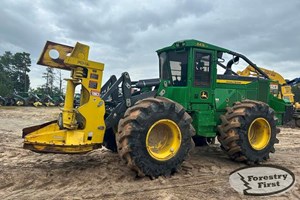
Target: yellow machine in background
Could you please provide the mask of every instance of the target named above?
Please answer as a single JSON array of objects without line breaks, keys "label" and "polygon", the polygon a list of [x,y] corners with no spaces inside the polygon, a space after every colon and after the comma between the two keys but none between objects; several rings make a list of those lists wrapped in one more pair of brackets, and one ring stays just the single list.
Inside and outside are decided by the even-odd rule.
[{"label": "yellow machine in background", "polygon": [[[88,46],[78,43],[74,48],[69,46],[59,44],[48,41],[37,64],[71,71],[71,78],[67,80],[67,89],[65,99],[65,103],[62,112],[59,116],[58,120],[52,121],[44,124],[23,129],[24,144],[24,148],[40,152],[67,153],[84,153],[100,147],[104,137],[105,127],[104,117],[105,111],[105,106],[103,101],[100,97],[101,86],[104,64],[88,60],[89,50]],[[79,108],[74,108],[74,97],[75,87],[81,84],[81,98]],[[51,55],[59,54],[57,57]]]},{"label": "yellow machine in background", "polygon": [[[286,83],[285,79],[278,73],[274,71],[268,70],[263,68],[259,68],[268,75],[270,79],[277,81],[280,85],[280,90],[278,98],[280,98],[290,102],[293,104],[295,103],[294,99],[294,95],[292,92],[292,87]],[[259,76],[259,74],[253,67],[249,65],[250,66],[246,67],[243,71],[237,71],[237,74],[241,76]]]}]

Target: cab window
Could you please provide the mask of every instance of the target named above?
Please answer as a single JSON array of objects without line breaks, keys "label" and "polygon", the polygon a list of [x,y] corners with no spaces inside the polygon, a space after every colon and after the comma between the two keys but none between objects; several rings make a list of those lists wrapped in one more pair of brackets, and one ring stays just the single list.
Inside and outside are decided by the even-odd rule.
[{"label": "cab window", "polygon": [[195,53],[194,72],[194,86],[202,87],[206,87],[210,86],[210,82],[211,72],[210,74],[211,68],[211,54],[202,52],[197,52]]},{"label": "cab window", "polygon": [[161,78],[166,80],[166,79],[170,80],[173,86],[186,86],[187,84],[187,71],[188,53],[187,51],[179,52],[174,51],[170,51],[168,52],[164,52],[159,55],[160,59],[160,76]]}]

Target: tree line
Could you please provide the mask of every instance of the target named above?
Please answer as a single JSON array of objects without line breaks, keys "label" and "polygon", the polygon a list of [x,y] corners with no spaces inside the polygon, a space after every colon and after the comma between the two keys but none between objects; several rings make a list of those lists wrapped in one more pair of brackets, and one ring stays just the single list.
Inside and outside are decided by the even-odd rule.
[{"label": "tree line", "polygon": [[[41,85],[41,86],[34,89],[30,88],[30,78],[28,74],[30,72],[31,62],[30,54],[25,52],[18,52],[14,54],[7,50],[3,55],[0,55],[0,96],[5,97],[3,96],[8,96],[12,95],[15,91],[19,93],[27,94],[31,92],[32,93],[40,95],[44,95],[47,94],[51,96],[58,96],[62,95],[61,76],[57,76],[53,68],[46,68],[46,72],[40,75],[45,79],[45,84]],[[59,78],[59,87],[55,86],[55,80]]]}]

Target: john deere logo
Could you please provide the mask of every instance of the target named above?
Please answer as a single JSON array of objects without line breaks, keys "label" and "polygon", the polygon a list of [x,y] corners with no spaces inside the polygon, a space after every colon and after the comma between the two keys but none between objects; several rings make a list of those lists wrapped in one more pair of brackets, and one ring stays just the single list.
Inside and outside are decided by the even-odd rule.
[{"label": "john deere logo", "polygon": [[285,168],[277,166],[265,165],[260,165],[262,166],[248,167],[242,168],[235,171],[230,174],[229,180],[230,184],[236,191],[245,195],[262,196],[271,195],[279,193],[286,191],[294,185],[295,181],[295,177],[293,173],[289,170]]},{"label": "john deere logo", "polygon": [[208,92],[204,91],[201,91],[200,96],[201,99],[208,99]]}]

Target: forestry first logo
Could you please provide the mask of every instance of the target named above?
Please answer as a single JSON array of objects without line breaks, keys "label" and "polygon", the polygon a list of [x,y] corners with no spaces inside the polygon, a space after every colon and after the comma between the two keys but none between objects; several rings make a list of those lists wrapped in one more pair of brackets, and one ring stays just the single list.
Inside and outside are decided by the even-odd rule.
[{"label": "forestry first logo", "polygon": [[269,165],[260,165],[253,167],[246,167],[236,170],[230,174],[229,181],[231,186],[237,191],[244,194],[244,195],[263,196],[275,194],[287,191],[290,188],[294,185],[295,181],[295,177],[293,173],[289,170],[285,168],[277,166]]}]

